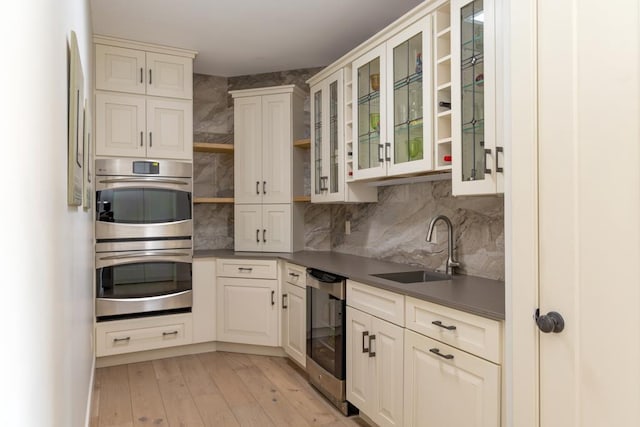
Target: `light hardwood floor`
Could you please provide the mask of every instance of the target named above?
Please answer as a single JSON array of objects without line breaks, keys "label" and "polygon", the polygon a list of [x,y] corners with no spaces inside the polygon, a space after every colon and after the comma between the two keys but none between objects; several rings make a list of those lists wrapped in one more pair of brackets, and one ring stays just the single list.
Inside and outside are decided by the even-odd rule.
[{"label": "light hardwood floor", "polygon": [[226,426],[325,426],[329,427],[368,426],[357,417],[346,418],[327,402],[285,358],[218,352],[213,352],[96,369],[90,427],[162,426],[167,427]]}]

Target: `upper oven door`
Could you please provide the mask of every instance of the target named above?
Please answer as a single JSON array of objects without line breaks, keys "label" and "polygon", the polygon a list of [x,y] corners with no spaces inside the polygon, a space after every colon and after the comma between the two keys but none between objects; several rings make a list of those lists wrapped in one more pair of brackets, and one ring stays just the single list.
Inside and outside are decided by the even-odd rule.
[{"label": "upper oven door", "polygon": [[186,237],[192,235],[192,179],[154,176],[98,176],[96,182],[96,239]]}]

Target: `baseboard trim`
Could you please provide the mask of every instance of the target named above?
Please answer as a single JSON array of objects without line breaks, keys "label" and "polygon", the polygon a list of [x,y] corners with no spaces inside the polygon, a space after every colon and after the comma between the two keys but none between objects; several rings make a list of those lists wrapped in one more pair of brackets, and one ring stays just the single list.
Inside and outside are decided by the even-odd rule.
[{"label": "baseboard trim", "polygon": [[269,356],[285,357],[287,355],[281,347],[271,347],[223,342],[208,342],[202,343],[137,352],[100,357],[95,360],[95,368],[99,368],[154,360],[202,353],[220,351]]},{"label": "baseboard trim", "polygon": [[89,427],[90,425],[92,410],[93,393],[94,387],[95,376],[96,364],[96,359],[94,356],[91,369],[91,373],[90,377],[88,395],[86,407],[85,422],[85,427]]}]

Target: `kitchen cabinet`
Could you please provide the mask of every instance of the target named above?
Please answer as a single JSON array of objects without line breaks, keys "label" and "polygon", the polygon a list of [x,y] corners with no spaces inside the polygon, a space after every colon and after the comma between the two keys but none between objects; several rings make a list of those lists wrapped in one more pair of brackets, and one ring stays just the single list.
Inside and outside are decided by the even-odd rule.
[{"label": "kitchen cabinet", "polygon": [[293,150],[293,139],[303,135],[303,92],[293,85],[276,87],[235,91],[230,92],[234,98],[234,117],[235,139],[234,162],[235,226],[235,251],[289,252],[301,249],[303,245],[302,210],[293,204],[293,194],[302,194],[303,180],[292,178],[302,176],[303,163],[300,150]]},{"label": "kitchen cabinet", "polygon": [[[350,281],[347,283],[347,349],[346,357],[347,381],[346,388],[347,400],[368,416],[379,426],[403,426],[403,358],[404,344],[403,317],[401,326],[384,319],[396,319],[393,315],[380,318],[353,307],[372,306],[375,313],[387,312],[387,305],[376,308],[376,302],[383,302],[383,293],[378,293],[376,289]],[[350,292],[355,287],[364,291],[371,289],[372,293],[362,294],[365,298],[361,301],[359,296]]]},{"label": "kitchen cabinet", "polygon": [[[96,89],[101,90],[175,98],[192,99],[193,76],[192,57],[179,56],[102,44],[96,44],[95,48],[96,70]],[[107,44],[111,40],[104,40]]]},{"label": "kitchen cabinet", "polygon": [[433,76],[431,15],[427,15],[398,32],[354,61],[352,65],[353,97],[353,150],[354,156],[353,175],[355,180],[379,178],[434,170],[433,154],[432,109],[432,86]]},{"label": "kitchen cabinet", "polygon": [[452,150],[453,154],[452,171],[452,194],[457,195],[492,194],[503,192],[503,169],[504,165],[503,148],[498,139],[498,129],[501,119],[496,100],[498,92],[496,59],[499,52],[496,36],[496,22],[495,5],[493,0],[454,0],[451,5],[452,79],[451,93],[452,97]]},{"label": "kitchen cabinet", "polygon": [[291,264],[286,263],[284,268],[282,298],[282,345],[285,353],[302,367],[306,367],[306,290],[305,286],[306,272],[306,268]]},{"label": "kitchen cabinet", "polygon": [[192,308],[193,322],[193,343],[216,341],[216,262],[215,258],[194,258],[192,266],[192,276],[193,298]]},{"label": "kitchen cabinet", "polygon": [[[276,261],[263,261],[255,264],[250,260],[233,260],[234,267],[230,267],[227,260],[218,259],[217,264],[218,275],[216,281],[217,293],[216,297],[217,333],[217,341],[268,346],[279,346],[280,337],[279,332],[279,321],[280,311],[277,302],[280,297],[277,276]],[[272,263],[273,268],[269,268],[264,274],[254,274],[254,269],[257,273],[264,266],[264,262]]]},{"label": "kitchen cabinet", "polygon": [[96,156],[108,156],[190,160],[192,156],[192,101],[163,99],[132,95],[127,95],[105,92],[96,92]]},{"label": "kitchen cabinet", "polygon": [[[345,102],[345,84],[344,80],[345,70],[340,69],[325,79],[311,87],[311,166],[311,203],[348,202],[377,202],[377,189],[358,183],[348,183],[353,174],[352,163],[352,142],[351,138],[352,120],[351,101],[346,107]],[[345,147],[345,135],[346,131],[349,138],[348,148]],[[345,112],[348,112],[348,119],[345,125]],[[347,83],[347,88],[351,89],[351,84]],[[349,164],[344,159],[350,159]]]}]

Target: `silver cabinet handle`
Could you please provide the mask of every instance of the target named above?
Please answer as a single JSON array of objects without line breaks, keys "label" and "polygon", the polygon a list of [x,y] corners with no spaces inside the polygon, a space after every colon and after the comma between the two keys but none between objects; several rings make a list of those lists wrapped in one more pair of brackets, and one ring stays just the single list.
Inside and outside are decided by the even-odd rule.
[{"label": "silver cabinet handle", "polygon": [[143,67],[141,67],[140,70],[140,83],[143,83]]},{"label": "silver cabinet handle", "polygon": [[152,84],[152,71],[153,70],[149,69],[149,84]]},{"label": "silver cabinet handle", "polygon": [[263,229],[263,243],[264,243],[268,242],[266,240],[266,229]]},{"label": "silver cabinet handle", "polygon": [[140,145],[142,148],[143,144],[143,131],[141,131],[140,134]]},{"label": "silver cabinet handle", "polygon": [[267,194],[266,189],[266,181],[263,181],[263,194]]},{"label": "silver cabinet handle", "polygon": [[114,338],[113,341],[114,343],[121,342],[126,342],[130,341],[130,337],[126,337],[122,338]]},{"label": "silver cabinet handle", "polygon": [[256,181],[256,194],[258,195],[260,194],[259,189],[259,181]]},{"label": "silver cabinet handle", "polygon": [[185,257],[192,255],[190,253],[176,252],[149,251],[148,251],[143,252],[130,253],[119,255],[115,255],[100,257],[100,260],[111,260],[124,259],[144,257]]},{"label": "silver cabinet handle", "polygon": [[485,154],[485,166],[484,173],[487,174],[491,174],[492,170],[486,166],[487,164],[487,156],[491,156],[491,149],[486,149],[484,150]]},{"label": "silver cabinet handle", "polygon": [[498,161],[500,157],[499,154],[504,152],[504,151],[503,147],[499,146],[501,147],[496,147],[496,172],[501,173],[503,173],[504,172],[503,167],[499,166],[498,165]]},{"label": "silver cabinet handle", "polygon": [[288,306],[285,301],[288,297],[288,294],[283,294],[282,297],[282,308],[287,310]]},{"label": "silver cabinet handle", "polygon": [[275,292],[273,289],[271,292],[271,305],[274,306],[275,304]]},{"label": "silver cabinet handle", "polygon": [[162,335],[164,337],[173,335],[177,335],[178,333],[177,329],[176,331],[167,332],[163,332]]},{"label": "silver cabinet handle", "polygon": [[376,355],[375,351],[372,351],[373,347],[373,346],[372,342],[375,341],[376,337],[375,334],[371,334],[373,335],[369,335],[369,357],[375,357]]},{"label": "silver cabinet handle", "polygon": [[248,267],[238,267],[238,271],[241,272],[245,272],[243,271],[250,272],[252,271],[252,268]]},{"label": "silver cabinet handle", "polygon": [[152,147],[152,132],[149,132],[149,146]]},{"label": "silver cabinet handle", "polygon": [[380,163],[383,163],[384,161],[384,157],[383,153],[384,149],[384,144],[379,144],[379,159],[378,159]]},{"label": "silver cabinet handle", "polygon": [[158,183],[180,185],[189,185],[189,182],[171,179],[159,178],[134,177],[132,178],[116,178],[106,179],[99,181],[102,184],[132,183]]},{"label": "silver cabinet handle", "polygon": [[391,150],[391,143],[385,143],[385,159],[390,162],[391,160],[390,154]]},{"label": "silver cabinet handle", "polygon": [[365,346],[366,340],[369,334],[368,331],[363,331],[362,334],[362,353],[368,353],[370,349]]},{"label": "silver cabinet handle", "polygon": [[259,234],[260,230],[258,228],[256,231],[256,242],[259,243],[260,243]]}]

